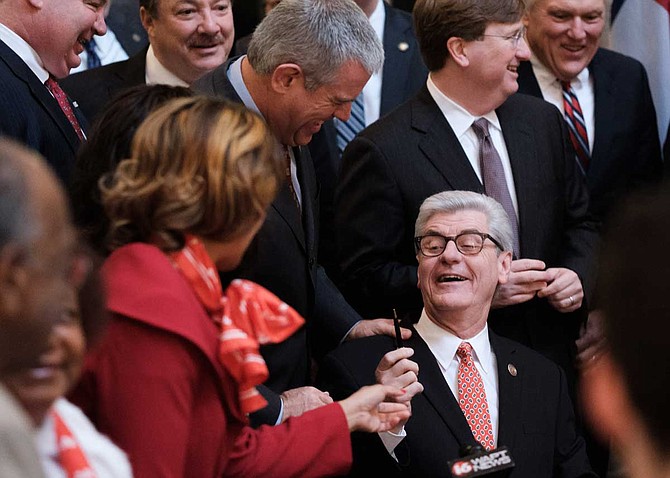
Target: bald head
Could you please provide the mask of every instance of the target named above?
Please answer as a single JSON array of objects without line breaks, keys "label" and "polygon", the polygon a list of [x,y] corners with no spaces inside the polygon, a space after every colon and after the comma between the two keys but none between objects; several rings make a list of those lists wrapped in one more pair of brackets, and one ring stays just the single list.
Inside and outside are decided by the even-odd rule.
[{"label": "bald head", "polygon": [[45,348],[47,337],[52,327],[60,317],[67,288],[72,286],[70,279],[74,250],[74,233],[66,203],[64,192],[55,176],[41,157],[35,153],[7,140],[0,139],[0,376],[15,368],[31,364]]}]

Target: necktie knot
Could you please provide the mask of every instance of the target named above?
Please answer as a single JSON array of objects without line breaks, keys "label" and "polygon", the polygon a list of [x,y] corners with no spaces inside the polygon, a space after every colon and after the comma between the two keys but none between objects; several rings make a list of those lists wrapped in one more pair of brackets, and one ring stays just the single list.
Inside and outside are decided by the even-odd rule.
[{"label": "necktie knot", "polygon": [[468,358],[472,358],[472,353],[473,349],[470,343],[466,342],[461,342],[457,350],[457,355],[463,360]]},{"label": "necktie knot", "polygon": [[472,123],[472,128],[475,133],[480,140],[489,137],[489,133],[488,122],[485,118],[479,118]]},{"label": "necktie knot", "polygon": [[563,90],[563,91],[568,92],[571,90],[571,82],[567,81],[561,81],[559,80],[560,83]]},{"label": "necktie knot", "polygon": [[87,69],[92,69],[101,66],[101,60],[98,54],[97,49],[97,45],[96,41],[93,36],[89,41],[85,42],[84,46],[87,54]]}]

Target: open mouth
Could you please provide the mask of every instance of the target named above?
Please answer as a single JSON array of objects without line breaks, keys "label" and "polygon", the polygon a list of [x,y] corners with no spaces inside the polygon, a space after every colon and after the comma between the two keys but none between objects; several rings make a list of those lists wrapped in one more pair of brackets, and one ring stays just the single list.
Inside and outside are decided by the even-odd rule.
[{"label": "open mouth", "polygon": [[466,281],[467,279],[461,276],[457,275],[442,275],[438,277],[437,282],[439,283],[460,282]]}]

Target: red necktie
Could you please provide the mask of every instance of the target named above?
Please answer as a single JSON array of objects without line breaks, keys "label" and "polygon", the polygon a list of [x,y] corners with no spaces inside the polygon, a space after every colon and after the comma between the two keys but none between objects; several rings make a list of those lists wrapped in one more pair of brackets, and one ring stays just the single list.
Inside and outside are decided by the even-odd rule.
[{"label": "red necktie", "polygon": [[564,117],[569,130],[570,138],[576,153],[577,158],[582,167],[583,171],[587,170],[590,159],[590,153],[587,132],[585,122],[580,104],[574,90],[569,82],[561,82],[563,94]]},{"label": "red necktie", "polygon": [[496,448],[484,385],[480,374],[475,365],[472,355],[472,346],[467,342],[463,342],[458,347],[457,354],[460,359],[458,370],[458,398],[459,404],[472,431],[474,438],[488,450]]},{"label": "red necktie", "polygon": [[95,478],[95,473],[89,464],[87,459],[73,435],[65,423],[57,413],[53,410],[52,415],[54,422],[59,463],[68,478]]},{"label": "red necktie", "polygon": [[45,85],[49,90],[57,101],[60,107],[75,131],[81,142],[84,141],[84,135],[70,104],[66,94],[54,79],[51,76],[46,80]]}]

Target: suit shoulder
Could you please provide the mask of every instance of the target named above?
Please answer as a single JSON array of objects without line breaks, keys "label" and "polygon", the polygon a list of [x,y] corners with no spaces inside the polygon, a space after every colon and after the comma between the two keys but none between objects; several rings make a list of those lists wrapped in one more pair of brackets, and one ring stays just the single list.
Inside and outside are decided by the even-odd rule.
[{"label": "suit shoulder", "polygon": [[592,62],[594,64],[601,64],[611,68],[621,69],[621,68],[634,70],[645,69],[641,62],[634,58],[614,51],[603,48],[599,48]]},{"label": "suit shoulder", "polygon": [[507,338],[495,335],[495,351],[498,356],[505,355],[518,367],[522,366],[535,373],[540,376],[550,376],[556,374],[560,374],[562,371],[559,365],[539,353],[520,343]]}]

